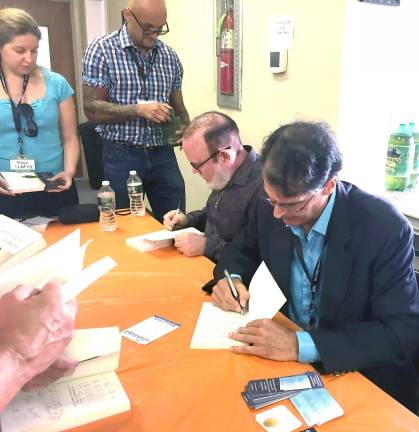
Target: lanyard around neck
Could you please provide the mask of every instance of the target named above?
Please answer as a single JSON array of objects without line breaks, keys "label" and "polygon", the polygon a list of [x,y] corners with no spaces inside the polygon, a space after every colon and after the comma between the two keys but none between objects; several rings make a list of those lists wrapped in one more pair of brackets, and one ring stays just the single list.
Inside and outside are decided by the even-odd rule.
[{"label": "lanyard around neck", "polygon": [[8,89],[6,80],[3,72],[0,68],[0,81],[2,85],[3,89],[9,98],[11,104],[12,114],[15,126],[16,131],[18,135],[18,141],[19,155],[23,157],[23,141],[21,135],[22,128],[20,114],[20,107],[22,100],[27,88],[30,76],[31,75],[24,75],[23,80],[22,93],[19,101],[16,105],[10,96]]},{"label": "lanyard around neck", "polygon": [[315,304],[316,296],[320,283],[320,277],[322,261],[324,249],[326,245],[326,239],[321,253],[319,258],[317,262],[312,275],[309,273],[304,257],[301,242],[298,236],[291,232],[291,235],[293,246],[296,252],[297,257],[301,265],[306,276],[310,283],[311,295],[311,300],[309,309],[310,317],[310,326],[314,325],[315,318],[313,315],[315,311]]},{"label": "lanyard around neck", "polygon": [[134,50],[134,48],[135,47],[131,46],[127,48],[130,55],[136,66],[139,75],[143,83],[143,85],[145,92],[145,100],[149,100],[147,88],[147,83],[148,77],[155,63],[155,61],[157,54],[157,46],[154,50],[146,72],[144,71],[144,67],[141,66],[139,61]]}]

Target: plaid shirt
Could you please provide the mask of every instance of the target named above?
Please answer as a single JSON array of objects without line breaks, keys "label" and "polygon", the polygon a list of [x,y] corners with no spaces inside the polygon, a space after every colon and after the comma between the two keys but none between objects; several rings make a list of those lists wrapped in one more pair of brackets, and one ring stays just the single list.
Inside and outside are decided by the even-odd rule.
[{"label": "plaid shirt", "polygon": [[[83,64],[82,83],[92,87],[103,87],[109,90],[108,96],[109,102],[122,105],[135,104],[146,100],[168,103],[172,91],[180,91],[183,77],[183,68],[174,50],[159,40],[157,40],[155,45],[144,57],[131,39],[125,25],[119,30],[95,39],[86,50]],[[123,145],[135,145],[157,146],[165,144],[161,127],[157,124],[142,118],[119,123],[107,124],[100,124],[96,129],[102,137],[119,143]],[[142,71],[144,71],[141,77],[133,57],[137,58]]]}]

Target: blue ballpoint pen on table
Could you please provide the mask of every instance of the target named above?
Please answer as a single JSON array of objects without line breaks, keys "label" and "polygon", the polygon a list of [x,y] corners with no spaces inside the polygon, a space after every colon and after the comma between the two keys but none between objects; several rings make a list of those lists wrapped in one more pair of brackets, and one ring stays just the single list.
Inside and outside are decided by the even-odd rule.
[{"label": "blue ballpoint pen on table", "polygon": [[232,279],[228,271],[225,269],[224,271],[225,277],[229,286],[231,293],[233,297],[237,302],[239,305],[241,310],[240,313],[243,314],[246,312],[245,307],[242,306],[240,302],[240,298],[238,293],[235,287]]}]

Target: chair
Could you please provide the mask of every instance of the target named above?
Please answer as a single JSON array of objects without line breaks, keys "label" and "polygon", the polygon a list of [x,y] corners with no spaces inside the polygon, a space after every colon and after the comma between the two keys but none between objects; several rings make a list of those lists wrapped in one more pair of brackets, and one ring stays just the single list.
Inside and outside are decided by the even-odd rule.
[{"label": "chair", "polygon": [[97,123],[88,121],[80,124],[79,123],[78,130],[83,147],[86,163],[90,186],[94,189],[98,190],[101,186],[104,174],[103,173],[102,147],[100,137],[95,130]]}]

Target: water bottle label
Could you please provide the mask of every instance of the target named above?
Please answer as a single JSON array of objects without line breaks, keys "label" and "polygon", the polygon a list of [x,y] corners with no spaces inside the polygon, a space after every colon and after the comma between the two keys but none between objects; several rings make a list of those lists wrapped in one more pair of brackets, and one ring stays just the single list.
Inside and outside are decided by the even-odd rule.
[{"label": "water bottle label", "polygon": [[114,201],[112,197],[98,197],[98,204],[102,209],[103,210],[107,211],[108,210],[113,210],[114,208]]},{"label": "water bottle label", "polygon": [[143,192],[143,188],[142,184],[137,184],[139,185],[132,184],[134,185],[127,185],[128,193],[129,195],[134,194],[142,194]]}]

